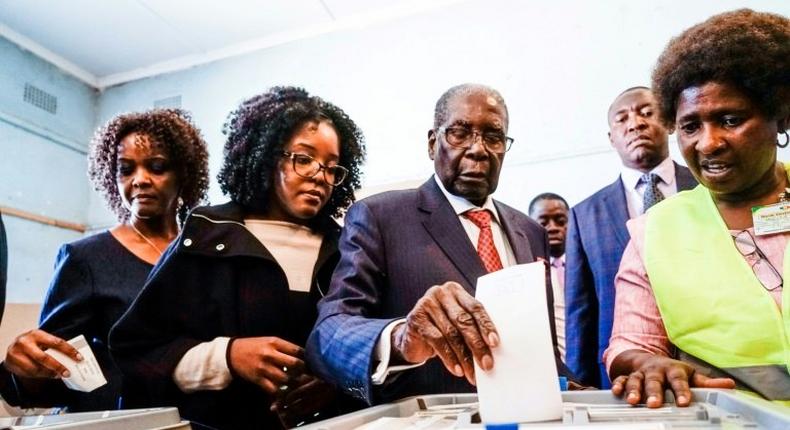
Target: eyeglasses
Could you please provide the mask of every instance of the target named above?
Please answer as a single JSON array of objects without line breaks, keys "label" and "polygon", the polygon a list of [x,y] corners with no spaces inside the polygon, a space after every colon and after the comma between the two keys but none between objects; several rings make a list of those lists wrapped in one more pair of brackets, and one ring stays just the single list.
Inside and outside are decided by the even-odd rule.
[{"label": "eyeglasses", "polygon": [[507,152],[510,148],[515,139],[507,136],[502,131],[485,131],[481,132],[464,126],[448,126],[437,129],[437,133],[443,133],[446,141],[451,145],[458,148],[467,149],[471,148],[479,135],[485,148],[491,153],[500,154]]},{"label": "eyeglasses", "polygon": [[783,286],[783,279],[781,275],[757,246],[751,233],[747,230],[744,230],[733,236],[735,245],[739,252],[745,257],[752,257],[746,260],[754,260],[749,262],[754,273],[765,289],[769,291],[773,291]]},{"label": "eyeglasses", "polygon": [[348,170],[344,167],[339,165],[329,166],[324,165],[311,156],[304,154],[282,151],[283,156],[291,159],[294,172],[301,177],[308,179],[315,177],[319,172],[323,170],[324,180],[332,186],[338,186],[344,181],[348,174]]}]

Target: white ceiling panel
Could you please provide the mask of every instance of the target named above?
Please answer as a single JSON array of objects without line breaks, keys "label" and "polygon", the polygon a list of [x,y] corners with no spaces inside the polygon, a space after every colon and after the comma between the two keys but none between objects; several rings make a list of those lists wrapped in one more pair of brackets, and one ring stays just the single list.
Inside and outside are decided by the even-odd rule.
[{"label": "white ceiling panel", "polygon": [[319,0],[227,0],[223,1],[211,0],[138,0],[180,32],[186,40],[205,51],[213,50],[297,28],[326,23],[332,19]]},{"label": "white ceiling panel", "polygon": [[[365,13],[406,3],[413,3],[413,1],[395,0],[323,0],[324,3],[331,12],[335,18],[343,18],[362,13]],[[428,3],[430,0],[422,0],[423,3]]]},{"label": "white ceiling panel", "polygon": [[71,0],[67,1],[49,0],[1,0],[0,5],[0,22],[97,76],[121,72],[189,53],[195,49],[173,29],[136,0]]},{"label": "white ceiling panel", "polygon": [[429,7],[439,7],[462,0],[0,0],[0,35],[17,43],[97,88],[176,70],[273,46],[295,40],[366,23],[373,24],[413,13],[419,13]]}]

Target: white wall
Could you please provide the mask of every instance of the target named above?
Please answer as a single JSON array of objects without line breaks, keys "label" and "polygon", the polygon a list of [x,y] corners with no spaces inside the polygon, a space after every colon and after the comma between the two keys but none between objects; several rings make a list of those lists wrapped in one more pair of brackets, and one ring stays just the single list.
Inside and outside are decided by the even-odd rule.
[{"label": "white wall", "polygon": [[[5,39],[0,38],[0,204],[74,223],[86,224],[90,187],[87,180],[85,151],[95,123],[96,91],[83,83]],[[7,302],[35,303],[42,300],[52,274],[54,260],[59,245],[82,237],[80,233],[40,224],[7,215],[3,217],[7,232],[9,253],[9,267],[7,291]],[[26,82],[57,97],[57,110],[54,114],[22,101]]]},{"label": "white wall", "polygon": [[[535,194],[549,190],[562,194],[573,204],[616,178],[620,162],[607,141],[606,110],[613,97],[623,89],[635,85],[649,85],[649,75],[657,57],[672,36],[713,14],[747,5],[755,9],[790,14],[790,1],[745,1],[691,2],[684,0],[657,2],[564,0],[549,2],[530,2],[514,0],[474,0],[367,28],[352,29],[302,40],[236,58],[110,88],[99,97],[99,117],[102,121],[124,110],[150,108],[155,99],[181,93],[184,108],[191,110],[210,143],[212,176],[217,174],[223,139],[220,129],[226,114],[243,99],[274,85],[298,85],[343,107],[367,135],[369,157],[365,170],[364,186],[379,189],[385,184],[426,178],[433,170],[427,156],[426,134],[432,122],[432,107],[440,94],[454,84],[479,81],[497,88],[505,97],[511,116],[510,134],[517,141],[506,157],[498,198],[524,210]],[[210,198],[215,202],[223,200],[214,180]],[[100,212],[92,212],[91,220],[108,219]]]}]

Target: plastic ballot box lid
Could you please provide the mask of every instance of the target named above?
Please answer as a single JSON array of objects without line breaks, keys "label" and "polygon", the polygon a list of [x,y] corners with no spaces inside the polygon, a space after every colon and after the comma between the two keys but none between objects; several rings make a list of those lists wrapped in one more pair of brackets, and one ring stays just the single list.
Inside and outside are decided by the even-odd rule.
[{"label": "plastic ballot box lid", "polygon": [[790,429],[790,409],[746,394],[731,390],[692,389],[693,401],[689,407],[676,407],[671,392],[667,392],[667,403],[661,408],[650,409],[644,406],[630,406],[607,390],[569,391],[563,392],[563,414],[561,420],[524,424],[486,425],[479,422],[476,394],[456,394],[430,395],[410,397],[396,402],[376,406],[302,427],[306,430],[375,430],[420,429],[429,430],[462,429],[483,429],[500,430],[523,429],[535,430],[544,429],[632,429],[636,430],[687,429],[703,430],[708,429]]},{"label": "plastic ballot box lid", "polygon": [[182,420],[176,408],[154,408],[150,409],[139,409],[74,413],[67,413],[51,415],[24,416],[14,417],[0,417],[0,430],[25,430],[29,429],[54,430],[76,429],[85,430],[190,430],[191,426],[188,421]]}]

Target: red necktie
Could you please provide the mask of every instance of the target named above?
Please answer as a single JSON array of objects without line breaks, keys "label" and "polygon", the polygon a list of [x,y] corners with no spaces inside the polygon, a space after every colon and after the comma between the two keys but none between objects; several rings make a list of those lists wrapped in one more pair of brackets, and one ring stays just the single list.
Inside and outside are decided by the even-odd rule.
[{"label": "red necktie", "polygon": [[467,211],[463,214],[477,226],[480,230],[477,246],[477,251],[487,272],[494,272],[503,268],[501,260],[493,241],[493,236],[491,228],[491,214],[488,210]]}]

